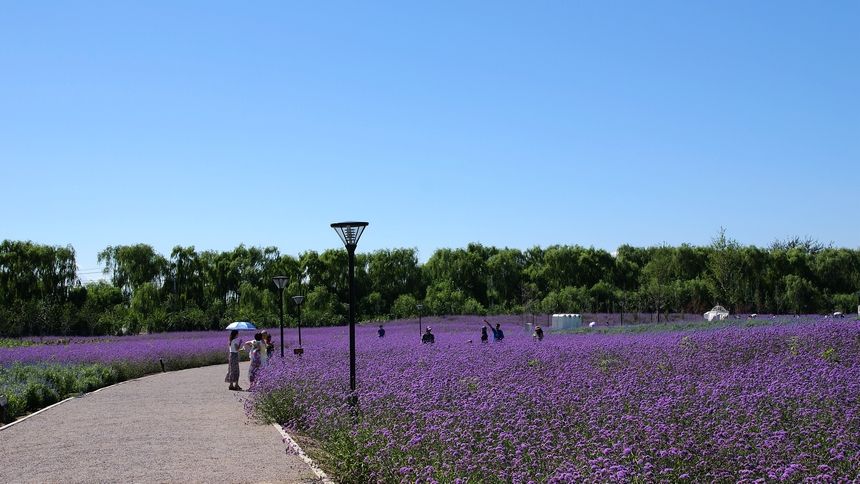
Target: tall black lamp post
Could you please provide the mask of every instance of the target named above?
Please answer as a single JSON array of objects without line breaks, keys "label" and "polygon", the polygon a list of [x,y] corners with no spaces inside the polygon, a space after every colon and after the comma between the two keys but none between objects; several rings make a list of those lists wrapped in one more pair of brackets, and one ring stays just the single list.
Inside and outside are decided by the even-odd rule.
[{"label": "tall black lamp post", "polygon": [[292,297],[293,302],[297,305],[298,311],[298,333],[299,347],[302,348],[301,329],[301,306],[304,300],[304,296],[300,295]]},{"label": "tall black lamp post", "polygon": [[288,280],[288,276],[276,276],[272,279],[274,283],[279,290],[279,303],[280,325],[280,352],[282,359],[284,356],[284,326],[283,303],[283,291],[287,284]]},{"label": "tall black lamp post", "polygon": [[419,336],[423,336],[421,320],[422,316],[423,304],[418,304],[417,303],[416,308],[418,312],[419,320]]},{"label": "tall black lamp post", "polygon": [[352,406],[356,405],[357,401],[356,388],[355,339],[355,306],[354,299],[355,295],[354,280],[355,251],[358,241],[369,222],[342,222],[330,224],[331,226],[338,234],[348,251],[349,263],[348,275],[349,281],[349,312],[350,366],[350,387],[351,393],[349,401]]}]

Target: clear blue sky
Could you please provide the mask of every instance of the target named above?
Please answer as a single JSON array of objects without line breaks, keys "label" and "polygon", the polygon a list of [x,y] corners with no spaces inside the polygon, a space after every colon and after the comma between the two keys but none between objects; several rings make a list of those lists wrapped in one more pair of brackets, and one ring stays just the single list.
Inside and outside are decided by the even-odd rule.
[{"label": "clear blue sky", "polygon": [[174,245],[194,245],[200,250],[229,250],[239,244],[277,247],[287,255],[342,246],[329,223],[354,218],[371,222],[358,250],[416,246],[423,261],[438,247],[459,247],[471,242],[520,248],[576,243],[613,250],[620,244],[708,244],[722,226],[740,243],[764,245],[797,234],[853,248],[860,246],[860,31],[860,1],[626,2],[389,2],[67,2],[5,1],[0,10],[0,238],[75,246],[82,271],[96,269],[96,253],[108,245],[148,242],[166,256]]}]

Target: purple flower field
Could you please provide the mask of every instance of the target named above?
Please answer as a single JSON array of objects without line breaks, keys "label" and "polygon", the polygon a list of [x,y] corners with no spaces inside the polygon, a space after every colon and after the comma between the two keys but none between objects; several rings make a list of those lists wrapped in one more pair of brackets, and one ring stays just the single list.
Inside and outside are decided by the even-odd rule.
[{"label": "purple flower field", "polygon": [[[167,362],[174,360],[214,353],[226,356],[228,332],[193,332],[117,337],[94,337],[46,338],[39,344],[9,348],[0,348],[0,366],[7,366],[13,363],[54,363],[65,364],[84,363],[151,362],[158,363],[159,358]],[[243,335],[245,340],[254,338],[250,335]],[[37,338],[28,338],[36,343],[41,341]]]},{"label": "purple flower field", "polygon": [[480,317],[429,322],[436,335],[436,345],[421,345],[416,322],[388,324],[386,338],[377,338],[375,324],[357,329],[359,407],[353,414],[348,407],[348,342],[346,327],[304,330],[305,355],[271,363],[246,406],[251,415],[281,423],[289,430],[313,440],[310,452],[342,482],[531,482],[774,481],[847,482],[860,476],[860,321],[828,320],[746,328],[741,326],[698,331],[627,334],[549,335],[540,343],[527,336],[513,318],[499,317],[507,336],[503,343],[479,343]]}]

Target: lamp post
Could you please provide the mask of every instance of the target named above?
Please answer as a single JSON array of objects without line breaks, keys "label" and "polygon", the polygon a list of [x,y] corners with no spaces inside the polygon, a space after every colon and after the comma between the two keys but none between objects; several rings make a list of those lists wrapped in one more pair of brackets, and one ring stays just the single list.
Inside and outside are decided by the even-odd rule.
[{"label": "lamp post", "polygon": [[302,346],[301,331],[301,306],[304,300],[304,296],[298,295],[291,298],[297,306],[298,310],[298,332],[299,348],[303,347]]},{"label": "lamp post", "polygon": [[418,304],[417,303],[416,308],[418,312],[419,320],[419,336],[423,336],[421,320],[422,316],[423,304]]},{"label": "lamp post", "polygon": [[350,360],[350,386],[351,394],[349,399],[349,403],[354,406],[357,404],[357,397],[355,393],[356,386],[355,355],[355,311],[354,296],[355,298],[354,279],[355,251],[359,239],[369,222],[341,222],[331,224],[331,226],[338,234],[345,246],[348,252],[349,264],[348,272],[349,284],[349,326]]},{"label": "lamp post", "polygon": [[280,350],[281,358],[285,357],[284,356],[284,327],[283,304],[283,290],[287,284],[288,278],[287,276],[273,276],[273,281],[276,286],[279,290],[279,303],[280,325]]}]

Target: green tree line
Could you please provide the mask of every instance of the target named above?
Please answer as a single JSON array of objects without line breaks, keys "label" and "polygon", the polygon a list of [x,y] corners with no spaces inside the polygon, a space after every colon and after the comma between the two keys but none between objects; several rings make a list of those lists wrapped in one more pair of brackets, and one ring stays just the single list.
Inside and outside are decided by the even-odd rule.
[{"label": "green tree line", "polygon": [[[417,317],[416,304],[423,304],[423,315],[579,312],[636,312],[665,313],[702,313],[718,303],[739,313],[803,313],[854,312],[860,297],[860,250],[836,248],[800,237],[777,242],[766,248],[742,245],[720,233],[709,246],[660,246],[640,248],[624,244],[613,254],[601,249],[567,245],[518,249],[489,247],[475,243],[463,248],[437,250],[425,263],[419,263],[416,249],[404,248],[380,250],[356,255],[357,315],[362,320]],[[160,254],[147,244],[108,246],[97,255],[107,280],[81,284],[76,273],[75,251],[71,246],[57,247],[7,239],[0,244],[0,335],[84,335],[216,329],[236,319],[274,325],[278,320],[279,294],[271,279],[278,274],[290,277],[283,294],[285,316],[293,326],[298,312],[290,296],[305,295],[301,319],[306,326],[345,324],[348,310],[347,254],[345,250],[307,251],[296,257],[280,253],[277,249],[239,246],[229,252],[199,251],[192,247],[175,246],[169,254]]]}]

